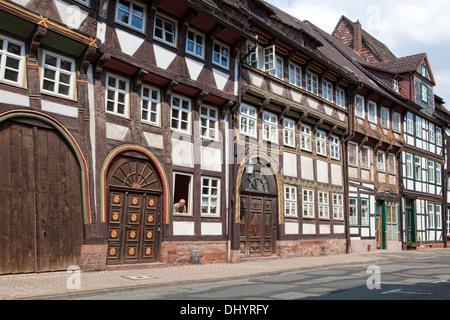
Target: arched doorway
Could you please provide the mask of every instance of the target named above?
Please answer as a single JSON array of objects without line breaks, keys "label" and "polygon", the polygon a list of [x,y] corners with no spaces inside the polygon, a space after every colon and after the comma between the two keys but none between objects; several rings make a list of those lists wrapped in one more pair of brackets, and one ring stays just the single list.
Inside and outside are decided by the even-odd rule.
[{"label": "arched doorway", "polygon": [[0,202],[2,209],[0,216],[0,274],[9,274],[66,270],[70,265],[81,265],[81,250],[83,238],[83,193],[81,168],[73,149],[62,132],[67,133],[57,124],[44,115],[29,113],[21,115],[8,114],[7,120],[0,121],[0,166],[3,178],[0,187]]},{"label": "arched doorway", "polygon": [[162,201],[163,190],[160,176],[150,161],[143,156],[132,157],[122,154],[112,160],[106,179],[107,183],[107,208],[108,230],[108,243],[107,264],[151,263],[159,260]]},{"label": "arched doorway", "polygon": [[240,198],[240,256],[244,258],[248,257],[269,256],[275,253],[276,243],[277,221],[278,208],[277,185],[275,175],[270,167],[270,163],[260,159],[257,163],[252,166],[252,170],[246,169],[242,174]]}]

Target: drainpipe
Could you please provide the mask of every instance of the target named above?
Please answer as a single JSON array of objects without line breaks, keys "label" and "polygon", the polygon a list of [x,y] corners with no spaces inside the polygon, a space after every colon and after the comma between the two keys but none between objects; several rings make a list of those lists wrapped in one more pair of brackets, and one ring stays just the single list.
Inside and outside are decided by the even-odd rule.
[{"label": "drainpipe", "polygon": [[350,242],[349,215],[349,188],[348,165],[348,142],[355,136],[354,123],[354,98],[355,96],[363,86],[363,84],[360,80],[358,85],[349,95],[347,105],[348,103],[349,115],[348,119],[349,123],[348,128],[348,132],[347,136],[344,136],[343,143],[343,162],[344,184],[344,218],[345,224],[346,246],[346,254],[350,253]]}]

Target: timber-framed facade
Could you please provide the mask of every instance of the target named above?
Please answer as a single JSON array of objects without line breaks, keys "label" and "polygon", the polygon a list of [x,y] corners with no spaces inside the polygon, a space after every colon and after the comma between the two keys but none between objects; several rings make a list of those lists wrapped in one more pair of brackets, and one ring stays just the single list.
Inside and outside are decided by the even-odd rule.
[{"label": "timber-framed facade", "polygon": [[[209,263],[235,262],[270,256],[282,258],[336,254],[379,249],[400,250],[417,235],[428,244],[444,244],[447,229],[447,170],[444,159],[448,154],[448,114],[441,99],[432,93],[434,81],[426,55],[422,58],[429,73],[421,73],[421,64],[412,80],[395,71],[382,59],[360,55],[343,40],[324,32],[309,22],[299,20],[262,1],[160,0],[150,1],[58,0],[0,1],[0,164],[6,176],[0,187],[0,202],[6,210],[0,217],[0,274],[65,270],[73,264],[86,271],[165,264]],[[409,179],[409,153],[426,161],[420,181]],[[401,89],[403,80],[413,82],[418,89],[407,96],[382,82],[392,75]],[[422,138],[409,134],[410,113],[421,120]],[[409,199],[415,199],[414,208],[426,208],[409,215]],[[376,54],[390,62],[389,51]],[[416,95],[427,84],[426,95]],[[184,208],[178,209],[180,199],[186,200]],[[433,221],[429,214],[433,203]],[[429,176],[431,162],[434,175]],[[337,25],[349,23],[346,18]]]}]

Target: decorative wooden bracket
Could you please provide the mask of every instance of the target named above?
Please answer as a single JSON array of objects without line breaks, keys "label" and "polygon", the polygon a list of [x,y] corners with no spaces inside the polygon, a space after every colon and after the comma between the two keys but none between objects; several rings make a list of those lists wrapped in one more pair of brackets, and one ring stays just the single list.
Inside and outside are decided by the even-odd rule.
[{"label": "decorative wooden bracket", "polygon": [[86,74],[88,68],[92,61],[92,60],[96,53],[96,49],[94,46],[90,45],[91,46],[88,46],[84,52],[82,57],[82,61],[80,67],[80,73],[85,74]]},{"label": "decorative wooden bracket", "polygon": [[375,146],[374,151],[374,155],[376,153],[381,146],[382,145],[382,141],[381,140],[379,141],[378,142]]},{"label": "decorative wooden bracket", "polygon": [[149,72],[143,69],[139,69],[134,75],[134,84],[138,87],[140,87],[142,85],[143,79],[147,76]]},{"label": "decorative wooden bracket", "polygon": [[178,82],[174,80],[173,80],[166,86],[165,91],[166,91],[166,95],[171,96],[173,92],[173,88],[177,86],[178,84]]},{"label": "decorative wooden bracket", "polygon": [[29,55],[35,58],[39,57],[38,56],[38,52],[40,45],[42,39],[46,36],[48,29],[43,25],[38,25],[34,33],[30,42],[31,42],[29,53]]},{"label": "decorative wooden bracket", "polygon": [[111,59],[111,56],[109,55],[104,54],[101,58],[98,59],[96,64],[95,66],[95,70],[94,77],[97,79],[99,79],[101,74],[102,74],[103,68],[105,63]]},{"label": "decorative wooden bracket", "polygon": [[201,103],[202,104],[204,98],[210,94],[208,93],[210,92],[202,91],[195,97],[195,102],[198,107]]},{"label": "decorative wooden bracket", "polygon": [[361,141],[359,144],[358,149],[360,152],[362,148],[369,139],[366,135]]},{"label": "decorative wooden bracket", "polygon": [[323,124],[323,120],[324,120],[322,116],[317,123],[316,121],[315,127],[314,125],[313,131],[314,133],[317,129],[318,127],[319,126]]}]

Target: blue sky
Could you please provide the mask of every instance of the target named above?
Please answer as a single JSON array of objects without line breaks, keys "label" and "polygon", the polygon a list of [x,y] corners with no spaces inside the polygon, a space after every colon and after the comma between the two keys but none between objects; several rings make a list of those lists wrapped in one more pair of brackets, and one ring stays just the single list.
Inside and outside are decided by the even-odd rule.
[{"label": "blue sky", "polygon": [[382,0],[372,1],[342,0],[338,1],[324,0],[265,0],[301,20],[308,20],[331,34],[342,14],[353,21],[359,20],[365,30],[387,45],[397,57],[401,57],[426,52],[437,84],[434,93],[444,99],[447,109],[450,109],[450,0]]}]

